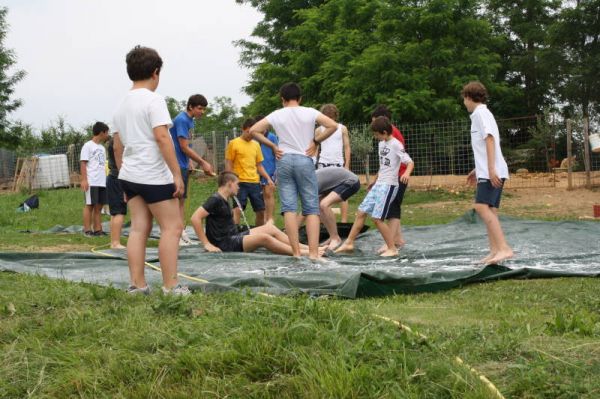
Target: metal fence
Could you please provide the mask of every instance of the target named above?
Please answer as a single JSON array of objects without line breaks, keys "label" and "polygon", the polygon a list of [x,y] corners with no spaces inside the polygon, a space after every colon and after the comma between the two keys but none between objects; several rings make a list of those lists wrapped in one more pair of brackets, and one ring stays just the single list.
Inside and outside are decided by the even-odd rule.
[{"label": "metal fence", "polygon": [[[586,144],[585,130],[589,130],[589,124],[584,121],[565,121],[553,122],[544,117],[526,117],[498,120],[502,149],[512,175],[506,188],[587,187],[600,186],[600,153],[591,152]],[[410,185],[415,188],[454,187],[464,185],[466,176],[474,167],[470,131],[470,120],[466,120],[397,125],[405,137],[407,151],[416,163]],[[365,182],[372,180],[378,168],[377,144],[374,140],[368,124],[348,126],[352,145],[351,169]],[[66,154],[72,183],[76,184],[79,180],[79,156],[82,145],[72,145],[46,149],[40,149],[27,154],[20,154],[0,149],[0,180],[6,184],[14,179],[17,158],[39,154]],[[225,132],[204,132],[195,136],[191,142],[193,148],[202,156],[211,163],[217,172],[224,169],[225,150],[229,141],[239,135],[239,131]],[[569,136],[571,144],[570,152],[574,158],[569,172],[567,159],[569,152]]]}]

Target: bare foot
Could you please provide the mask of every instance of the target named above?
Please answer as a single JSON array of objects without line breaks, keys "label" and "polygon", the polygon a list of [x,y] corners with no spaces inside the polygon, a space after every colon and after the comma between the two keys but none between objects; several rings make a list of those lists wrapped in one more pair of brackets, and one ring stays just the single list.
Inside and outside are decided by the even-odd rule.
[{"label": "bare foot", "polygon": [[331,240],[329,237],[328,239],[322,242],[321,244],[322,246],[326,246],[329,245],[329,244]]},{"label": "bare foot", "polygon": [[512,249],[508,248],[507,249],[501,250],[497,252],[493,258],[489,259],[486,265],[493,264],[498,264],[505,260],[512,258],[514,255]]},{"label": "bare foot", "polygon": [[334,251],[334,253],[350,253],[354,252],[354,245],[350,243],[345,242]]},{"label": "bare foot", "polygon": [[395,248],[391,249],[387,249],[379,255],[383,257],[388,257],[397,256],[398,254],[398,250]]},{"label": "bare foot", "polygon": [[331,240],[326,248],[332,251],[333,251],[337,248],[342,244],[342,241],[339,239],[335,240]]},{"label": "bare foot", "polygon": [[[388,249],[387,245],[385,243],[378,249],[377,253],[380,255]],[[401,248],[407,243],[403,240],[401,241],[395,243],[395,244],[397,248]]]},{"label": "bare foot", "polygon": [[122,245],[120,243],[118,244],[111,244],[111,249],[125,249],[126,247]]},{"label": "bare foot", "polygon": [[481,264],[488,264],[489,261],[495,257],[496,253],[492,252],[490,252],[487,256],[481,259],[478,263]]}]

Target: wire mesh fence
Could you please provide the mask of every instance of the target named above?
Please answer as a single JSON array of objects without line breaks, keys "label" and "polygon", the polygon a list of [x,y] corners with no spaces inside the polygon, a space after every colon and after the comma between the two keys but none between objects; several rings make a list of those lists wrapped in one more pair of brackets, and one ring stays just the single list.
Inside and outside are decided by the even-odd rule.
[{"label": "wire mesh fence", "polygon": [[[568,130],[566,121],[554,121],[547,117],[533,116],[498,120],[503,154],[508,164],[511,175],[506,188],[519,188],[569,187],[568,155]],[[414,124],[397,124],[405,139],[407,151],[416,163],[410,185],[415,188],[457,187],[465,184],[465,177],[474,167],[470,131],[470,119],[454,121],[432,122]],[[74,185],[79,183],[79,157],[82,144],[33,150],[26,154],[0,149],[0,182],[9,185],[24,165],[17,160],[61,154],[66,155],[66,163],[70,184]],[[572,140],[571,188],[600,185],[600,153],[586,151],[584,130],[585,124],[582,120],[571,121]],[[369,124],[348,126],[352,151],[351,170],[360,176],[363,182],[371,182],[378,169],[377,144],[373,137]],[[194,136],[190,142],[193,149],[214,166],[216,172],[224,171],[225,151],[228,142],[239,135],[239,131],[224,132],[203,132]],[[47,163],[36,168],[53,167]],[[65,162],[61,162],[63,170]]]}]

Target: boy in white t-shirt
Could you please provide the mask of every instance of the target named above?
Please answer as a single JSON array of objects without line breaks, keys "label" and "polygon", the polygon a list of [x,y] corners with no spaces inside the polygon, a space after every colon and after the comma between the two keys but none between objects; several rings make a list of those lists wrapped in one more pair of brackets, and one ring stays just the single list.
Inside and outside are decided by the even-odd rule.
[{"label": "boy in white t-shirt", "polygon": [[[278,187],[282,213],[285,221],[285,231],[289,238],[293,251],[293,255],[297,257],[301,255],[298,236],[297,203],[299,195],[302,205],[302,213],[306,218],[306,225],[309,249],[309,257],[317,260],[320,256],[318,251],[320,230],[318,185],[312,158],[316,153],[317,145],[335,132],[338,126],[336,122],[314,109],[300,106],[302,99],[300,87],[295,83],[286,83],[281,88],[279,92],[284,107],[273,112],[252,126],[250,130],[256,140],[272,149],[276,155]],[[263,135],[272,126],[279,139],[279,146],[269,140]],[[325,127],[324,131],[314,134],[315,123]]]},{"label": "boy in white t-shirt", "polygon": [[119,181],[127,199],[129,209],[131,213],[131,228],[127,245],[127,253],[131,281],[127,292],[134,293],[148,294],[149,290],[144,277],[146,244],[155,218],[160,226],[159,257],[163,280],[162,290],[166,294],[189,295],[189,288],[178,285],[177,274],[177,264],[179,245],[183,224],[179,209],[179,198],[183,195],[184,185],[171,136],[168,129],[172,124],[165,100],[161,95],[154,93],[159,83],[159,76],[162,66],[162,60],[155,49],[137,46],[126,55],[127,72],[129,77],[133,82],[133,86],[118,106],[113,119],[115,156],[119,171]]},{"label": "boy in white t-shirt", "polygon": [[85,195],[85,203],[83,211],[83,225],[84,235],[89,237],[94,236],[103,236],[107,234],[102,230],[101,219],[101,209],[107,202],[105,165],[106,159],[106,150],[102,144],[109,139],[109,129],[107,125],[101,122],[96,122],[93,126],[93,138],[84,144],[81,150],[80,158],[81,181],[80,186]]},{"label": "boy in white t-shirt", "polygon": [[476,168],[468,174],[467,182],[473,185],[477,182],[477,188],[474,208],[486,225],[491,253],[480,261],[485,264],[496,264],[513,256],[513,251],[507,243],[498,218],[498,212],[504,181],[509,178],[508,168],[501,151],[498,127],[494,117],[485,104],[487,100],[487,91],[484,85],[479,82],[471,82],[463,87],[461,94],[465,106],[471,114],[471,136]]},{"label": "boy in white t-shirt", "polygon": [[401,164],[406,164],[407,168],[400,178],[401,183],[407,184],[414,168],[414,164],[401,142],[392,136],[392,125],[389,119],[383,115],[374,119],[371,125],[375,138],[379,140],[378,151],[380,163],[377,179],[358,208],[356,218],[348,237],[345,241],[335,252],[352,252],[354,248],[354,242],[364,225],[367,215],[370,215],[383,238],[387,247],[379,256],[396,256],[398,252],[394,239],[395,234],[385,222],[387,216],[398,191],[398,174]]}]

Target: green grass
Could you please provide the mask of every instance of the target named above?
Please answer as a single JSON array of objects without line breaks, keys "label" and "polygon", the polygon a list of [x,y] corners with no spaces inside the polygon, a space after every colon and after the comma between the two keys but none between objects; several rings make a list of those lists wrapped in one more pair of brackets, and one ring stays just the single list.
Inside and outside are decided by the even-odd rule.
[{"label": "green grass", "polygon": [[[115,289],[27,275],[0,272],[0,398],[63,398],[67,397],[146,398],[220,397],[241,398],[489,398],[493,395],[476,377],[452,361],[457,355],[488,377],[507,398],[597,398],[600,392],[600,303],[598,279],[509,280],[431,294],[407,295],[365,300],[316,300],[301,296],[272,298],[245,292],[209,295],[196,294],[189,298],[167,298],[157,294],[134,299]],[[109,242],[106,238],[89,239],[82,236],[20,233],[47,229],[55,225],[80,224],[82,194],[77,190],[57,190],[40,193],[40,209],[22,215],[14,211],[26,194],[0,195],[0,250],[34,251],[44,248],[83,250]],[[433,192],[407,192],[402,223],[416,225],[446,222],[461,214],[471,203],[471,193]],[[193,183],[190,213],[216,189],[212,180]],[[373,315],[378,314],[398,320],[428,337],[426,342]],[[355,209],[363,192],[351,199],[351,209]]]}]

